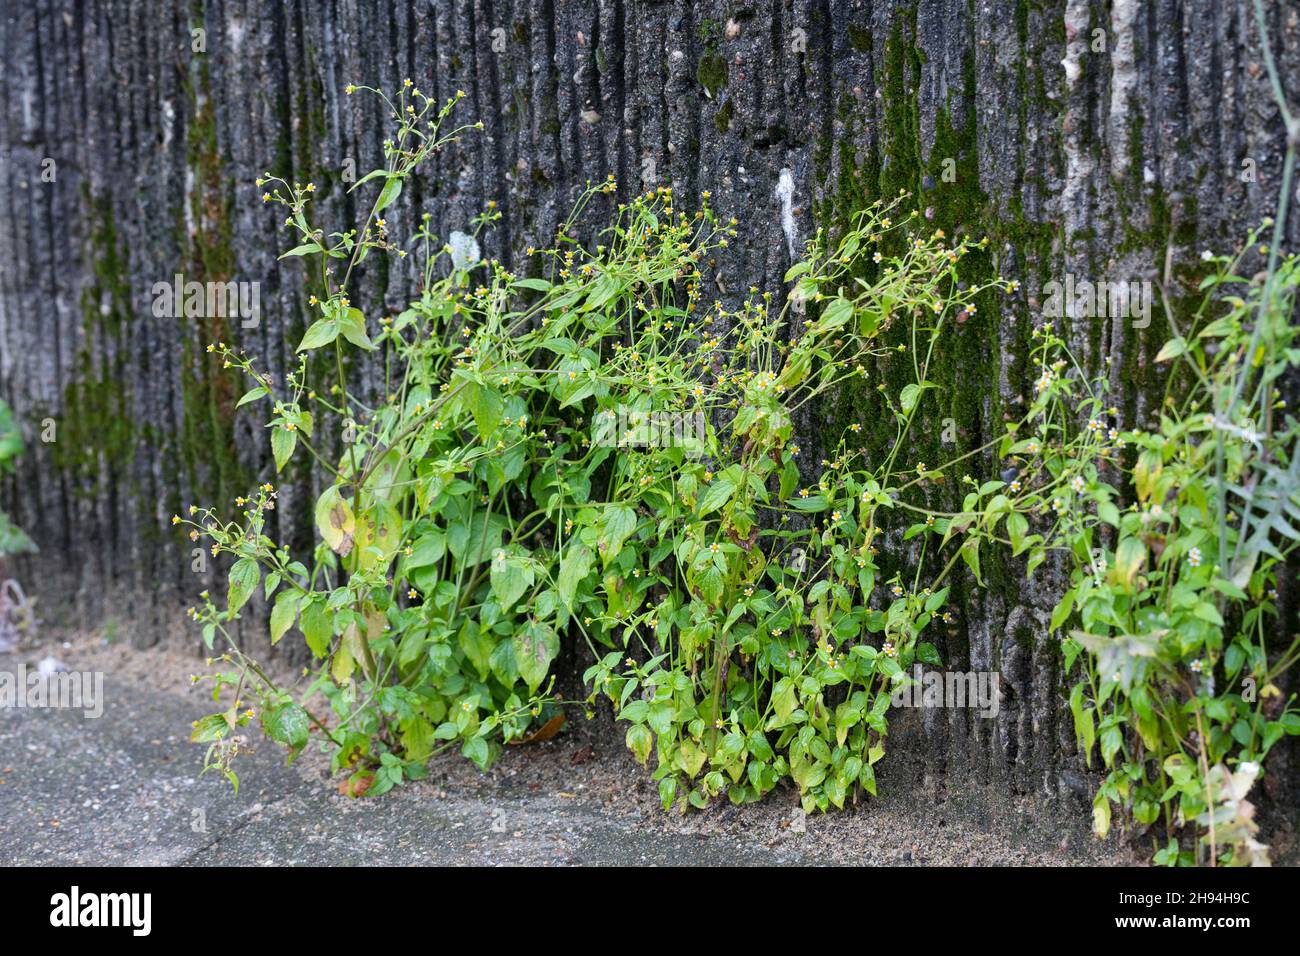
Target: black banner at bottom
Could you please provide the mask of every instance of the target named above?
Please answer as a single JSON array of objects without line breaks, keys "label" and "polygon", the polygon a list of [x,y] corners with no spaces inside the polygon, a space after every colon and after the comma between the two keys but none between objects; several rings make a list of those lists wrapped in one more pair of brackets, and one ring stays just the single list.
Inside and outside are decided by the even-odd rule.
[{"label": "black banner at bottom", "polygon": [[669,910],[727,927],[724,933],[770,943],[771,919],[753,919],[759,913],[833,926],[847,916],[852,924],[892,925],[927,942],[976,942],[1004,938],[1056,940],[1082,931],[1093,934],[1194,934],[1217,944],[1254,930],[1290,931],[1296,914],[1288,903],[1293,875],[1284,869],[1235,870],[935,868],[834,869],[813,873],[797,868],[634,870],[554,870],[544,874],[505,869],[131,869],[35,868],[6,870],[0,896],[0,920],[20,940],[33,933],[54,939],[74,935],[83,943],[94,937],[127,945],[153,940],[195,942],[228,931],[234,939],[296,943],[429,938],[430,923],[468,918],[480,927],[493,924],[495,910],[507,925],[529,932],[582,925],[583,935],[609,929],[622,934]]}]

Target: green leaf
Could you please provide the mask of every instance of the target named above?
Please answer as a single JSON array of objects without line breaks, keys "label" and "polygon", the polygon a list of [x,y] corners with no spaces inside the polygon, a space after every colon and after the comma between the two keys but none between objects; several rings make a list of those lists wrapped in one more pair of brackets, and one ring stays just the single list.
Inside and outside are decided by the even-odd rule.
[{"label": "green leaf", "polygon": [[917,645],[916,650],[916,660],[924,664],[932,666],[942,666],[942,659],[934,645],[928,642],[924,642]]},{"label": "green leaf", "polygon": [[485,439],[492,435],[498,427],[503,413],[504,405],[501,395],[495,390],[482,384],[474,383],[467,388],[466,402],[474,418],[481,437]]},{"label": "green leaf", "polygon": [[1028,530],[1028,522],[1025,516],[1019,512],[1011,512],[1006,519],[1006,527],[1008,536],[1013,548],[1013,553],[1019,553],[1023,542]]},{"label": "green leaf", "polygon": [[349,188],[348,192],[350,193],[364,183],[375,178],[388,175],[387,169],[379,168],[371,171],[360,178]]},{"label": "green leaf", "polygon": [[302,256],[310,254],[319,253],[324,251],[322,247],[317,243],[311,242],[294,247],[279,256],[278,259],[282,259],[288,257]]},{"label": "green leaf", "polygon": [[300,621],[300,628],[310,649],[317,658],[323,658],[327,655],[333,634],[333,615],[328,609],[325,602],[320,600],[311,600],[302,610]]},{"label": "green leaf", "polygon": [[825,331],[831,331],[839,328],[846,324],[853,314],[853,304],[847,300],[837,297],[827,305],[818,323],[819,327]]},{"label": "green leaf", "polygon": [[223,739],[229,732],[232,725],[226,714],[211,714],[199,719],[195,724],[190,735],[190,741],[198,743],[210,743]]},{"label": "green leaf", "polygon": [[716,607],[720,604],[724,587],[724,581],[721,571],[711,563],[706,570],[700,575],[696,583],[702,596],[712,605]]},{"label": "green leaf", "polygon": [[1049,630],[1054,631],[1060,628],[1069,617],[1073,610],[1076,594],[1075,589],[1070,589],[1065,594],[1055,608],[1050,621]]},{"label": "green leaf", "polygon": [[1177,337],[1165,343],[1157,355],[1155,361],[1159,363],[1170,360],[1183,354],[1188,350],[1188,343],[1181,337]]},{"label": "green leaf", "polygon": [[296,703],[288,703],[262,710],[261,720],[264,732],[271,740],[289,747],[295,752],[305,747],[309,739],[310,719],[305,709]]},{"label": "green leaf", "polygon": [[532,566],[510,556],[493,559],[490,574],[491,588],[504,612],[511,609],[524,593],[534,583],[534,572]]},{"label": "green leaf", "polygon": [[252,558],[242,558],[234,564],[229,574],[227,603],[229,611],[232,613],[238,610],[245,604],[256,588],[260,580],[261,570],[257,562]]},{"label": "green leaf", "polygon": [[390,175],[380,195],[375,207],[376,214],[382,211],[394,202],[401,194],[403,185],[401,176]]},{"label": "green leaf", "polygon": [[807,272],[812,266],[812,262],[808,259],[803,259],[789,268],[785,274],[784,278],[784,282],[789,282]]},{"label": "green leaf", "polygon": [[333,319],[322,318],[314,323],[307,331],[297,348],[298,352],[320,348],[331,343],[338,337],[339,331],[338,323]]},{"label": "green leaf", "polygon": [[725,472],[715,477],[699,500],[699,515],[704,516],[720,508],[728,502],[734,494],[737,487],[733,478]]},{"label": "green leaf", "polygon": [[558,589],[564,605],[571,609],[578,585],[588,575],[593,563],[593,556],[590,548],[577,542],[570,545],[561,561],[558,579]]},{"label": "green leaf", "polygon": [[614,505],[605,509],[603,520],[605,551],[604,560],[606,565],[618,555],[624,542],[635,530],[637,523],[636,514],[631,507],[624,505]]},{"label": "green leaf", "polygon": [[256,386],[245,394],[237,403],[235,407],[237,408],[254,401],[268,394],[267,390],[261,386]]},{"label": "green leaf", "polygon": [[272,451],[277,473],[281,471],[290,459],[296,447],[297,439],[297,432],[279,424],[273,428],[271,438]]},{"label": "green leaf", "polygon": [[340,316],[338,321],[339,329],[346,340],[363,349],[371,351],[377,348],[370,340],[366,331],[364,315],[360,310],[354,307],[350,307]]},{"label": "green leaf", "polygon": [[620,284],[613,278],[607,274],[602,274],[594,284],[584,304],[579,311],[588,312],[598,309],[615,296],[621,288]]},{"label": "green leaf", "polygon": [[515,658],[520,675],[529,687],[530,692],[535,692],[545,679],[551,663],[559,653],[559,640],[553,629],[545,623],[531,622],[513,638]]},{"label": "green leaf", "polygon": [[273,647],[292,626],[297,617],[299,604],[301,599],[298,593],[291,591],[285,591],[280,594],[273,608],[270,618],[271,643]]},{"label": "green leaf", "polygon": [[490,672],[490,657],[493,645],[490,636],[484,634],[476,621],[466,619],[460,628],[459,643],[461,649],[477,671],[480,680],[485,680]]},{"label": "green leaf", "polygon": [[797,510],[805,512],[816,512],[823,511],[829,508],[829,501],[822,495],[813,495],[806,498],[799,497],[790,499],[788,503]]},{"label": "green leaf", "polygon": [[489,658],[489,663],[492,673],[507,687],[513,686],[520,676],[516,659],[513,641],[503,640],[492,651]]}]

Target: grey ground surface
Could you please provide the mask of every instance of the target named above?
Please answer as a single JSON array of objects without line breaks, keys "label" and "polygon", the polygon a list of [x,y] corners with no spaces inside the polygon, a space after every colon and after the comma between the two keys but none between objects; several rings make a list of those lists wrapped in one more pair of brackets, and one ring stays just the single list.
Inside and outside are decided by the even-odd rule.
[{"label": "grey ground surface", "polygon": [[[313,864],[432,865],[466,864],[627,865],[818,863],[843,864],[990,864],[1133,863],[1129,851],[1053,821],[1053,810],[918,793],[883,798],[842,813],[803,819],[790,793],[777,793],[763,805],[739,809],[726,805],[686,816],[660,811],[648,773],[635,765],[611,734],[583,721],[547,743],[509,749],[489,774],[480,774],[455,754],[434,760],[429,779],[369,800],[340,796],[321,756],[310,754],[290,768],[270,742],[256,740],[256,752],[241,758],[239,794],[214,773],[199,778],[204,748],[187,742],[190,721],[213,709],[203,693],[188,687],[184,674],[203,663],[177,654],[144,653],[88,641],[53,648],[68,668],[105,671],[105,713],[96,720],[70,710],[0,709],[0,858],[11,864],[258,865]],[[0,672],[36,664],[51,648],[0,656]]]}]

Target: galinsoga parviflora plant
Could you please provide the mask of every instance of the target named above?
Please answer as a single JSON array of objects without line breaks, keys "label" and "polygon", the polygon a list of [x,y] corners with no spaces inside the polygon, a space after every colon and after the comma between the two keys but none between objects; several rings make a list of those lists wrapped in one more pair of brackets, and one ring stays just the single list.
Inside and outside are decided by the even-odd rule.
[{"label": "galinsoga parviflora plant", "polygon": [[[213,675],[214,698],[232,686],[234,706],[196,722],[193,738],[209,744],[208,765],[232,777],[239,729],[254,719],[295,755],[316,735],[359,792],[379,793],[422,774],[431,755],[454,746],[483,768],[509,743],[545,732],[563,713],[551,670],[563,637],[581,642],[593,662],[584,675],[591,697],[612,700],[633,755],[653,769],[664,807],[755,801],[789,778],[807,810],[825,810],[876,792],[875,765],[884,757],[891,698],[915,663],[941,663],[924,630],[947,610],[950,577],[962,566],[979,578],[981,547],[1027,553],[1031,570],[1053,550],[1076,555],[1080,534],[1090,541],[1060,621],[1077,612],[1088,635],[1066,640],[1070,663],[1088,650],[1073,709],[1098,727],[1105,761],[1116,767],[1102,793],[1148,824],[1137,790],[1116,776],[1151,764],[1151,745],[1118,764],[1124,741],[1142,738],[1117,714],[1139,680],[1167,706],[1181,708],[1153,668],[1115,686],[1104,673],[1111,621],[1087,615],[1104,589],[1087,587],[1113,558],[1098,521],[1140,522],[1138,504],[1119,518],[1119,493],[1098,478],[1099,459],[1121,474],[1119,435],[1073,424],[1099,397],[1049,363],[1031,413],[1007,436],[935,469],[902,460],[920,408],[939,384],[928,377],[946,325],[975,311],[976,297],[1015,283],[961,281],[962,258],[983,243],[924,229],[904,197],[860,211],[834,242],[820,233],[785,278],[795,286],[783,306],[753,292],[735,311],[703,303],[701,265],[735,233],[736,221],[718,222],[706,192],[692,211],[666,186],[619,205],[597,242],[580,243],[576,223],[615,183],[590,184],[550,249],[528,249],[524,278],[495,261],[468,261],[429,233],[427,215],[410,243],[421,273],[419,299],[373,327],[347,294],[353,267],[372,252],[405,257],[382,216],[412,172],[437,148],[464,132],[439,133],[456,100],[438,106],[408,84],[386,103],[400,119],[383,168],[364,178],[378,196],[359,230],[327,234],[309,219],[313,188],[266,176],[263,200],[284,205],[298,242],[286,255],[305,259],[321,284],[297,369],[280,388],[241,351],[212,344],[253,386],[239,404],[265,403],[277,471],[303,448],[332,480],[314,507],[320,539],[309,566],[263,532],[277,493],[269,482],[237,501],[237,520],[197,506],[173,519],[233,561],[224,607],[206,595],[192,614],[234,669]],[[896,395],[880,389],[892,436],[887,453],[868,461],[850,426],[808,482],[792,419],[899,350],[910,360],[911,379]],[[272,644],[296,627],[318,662],[302,688],[280,688],[233,640],[228,627],[260,584],[269,600]],[[926,508],[920,486],[998,446],[1021,470],[1015,481],[975,481],[959,514]],[[370,409],[347,389],[344,349],[382,361],[387,400]],[[1194,797],[1164,798],[1170,835],[1198,828]],[[883,571],[878,548],[892,530],[911,542],[905,570]],[[341,450],[316,446],[316,418],[332,418],[347,439]],[[663,442],[662,421],[695,425]],[[308,371],[324,364],[334,381],[315,385]],[[476,234],[499,217],[491,206],[473,224]],[[1042,361],[1062,343],[1044,330]],[[1211,772],[1185,760],[1194,784]],[[307,709],[320,696],[332,714]],[[1223,751],[1200,755],[1220,768]]]}]

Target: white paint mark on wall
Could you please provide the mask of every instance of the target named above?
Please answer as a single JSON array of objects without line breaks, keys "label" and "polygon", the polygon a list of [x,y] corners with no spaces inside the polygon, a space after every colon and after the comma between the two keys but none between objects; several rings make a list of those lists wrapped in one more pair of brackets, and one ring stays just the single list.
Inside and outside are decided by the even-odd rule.
[{"label": "white paint mark on wall", "polygon": [[1132,127],[1129,116],[1137,88],[1137,58],[1135,37],[1138,8],[1137,0],[1115,0],[1111,12],[1111,30],[1114,38],[1111,55],[1111,97],[1109,117],[1109,136],[1112,155],[1112,174],[1117,180],[1126,174],[1132,160],[1129,141]]},{"label": "white paint mark on wall", "polygon": [[781,221],[782,229],[786,238],[789,254],[792,261],[796,259],[796,230],[793,209],[794,182],[792,172],[787,168],[783,168],[780,172],[775,194],[781,205]]}]

